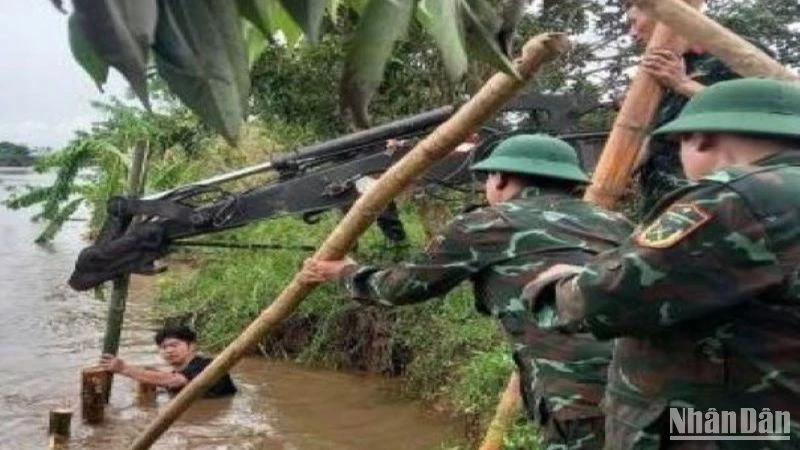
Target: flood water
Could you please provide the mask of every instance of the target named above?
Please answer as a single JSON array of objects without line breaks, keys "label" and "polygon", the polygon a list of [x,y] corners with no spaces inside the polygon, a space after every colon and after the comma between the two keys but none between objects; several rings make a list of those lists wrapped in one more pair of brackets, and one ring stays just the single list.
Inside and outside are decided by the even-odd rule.
[{"label": "flood water", "polygon": [[[0,205],[0,450],[47,449],[47,411],[67,405],[73,409],[72,434],[68,449],[124,449],[169,399],[161,394],[156,407],[135,407],[135,384],[123,377],[116,377],[103,425],[90,426],[81,423],[79,397],[80,369],[96,364],[100,352],[107,305],[90,294],[73,292],[65,283],[81,248],[85,222],[71,221],[49,246],[38,246],[32,242],[44,226],[29,220],[34,210],[12,211]],[[240,391],[233,399],[197,401],[152,448],[157,449],[288,449],[311,450],[434,449],[458,436],[459,426],[416,405],[396,399],[389,382],[372,376],[306,369],[290,364],[253,357],[240,362],[231,373]],[[133,277],[119,356],[134,364],[159,364],[152,339],[150,310],[153,278]],[[45,183],[52,177],[23,170],[0,168],[0,200],[7,198],[9,188]]]}]

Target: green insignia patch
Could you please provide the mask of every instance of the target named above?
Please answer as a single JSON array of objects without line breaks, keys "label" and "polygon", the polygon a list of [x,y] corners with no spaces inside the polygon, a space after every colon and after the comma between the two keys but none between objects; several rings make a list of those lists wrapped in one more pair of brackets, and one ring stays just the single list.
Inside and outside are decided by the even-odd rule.
[{"label": "green insignia patch", "polygon": [[651,248],[668,248],[679,242],[712,218],[712,215],[696,204],[690,203],[674,204],[635,237],[635,242],[641,246]]}]

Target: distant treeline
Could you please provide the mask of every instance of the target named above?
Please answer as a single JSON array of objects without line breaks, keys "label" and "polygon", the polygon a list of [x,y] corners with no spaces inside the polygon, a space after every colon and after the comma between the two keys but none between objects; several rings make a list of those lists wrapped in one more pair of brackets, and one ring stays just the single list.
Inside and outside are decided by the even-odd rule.
[{"label": "distant treeline", "polygon": [[32,150],[26,146],[4,141],[0,143],[0,166],[13,167],[23,167],[35,165],[36,160],[36,156],[32,154]]}]

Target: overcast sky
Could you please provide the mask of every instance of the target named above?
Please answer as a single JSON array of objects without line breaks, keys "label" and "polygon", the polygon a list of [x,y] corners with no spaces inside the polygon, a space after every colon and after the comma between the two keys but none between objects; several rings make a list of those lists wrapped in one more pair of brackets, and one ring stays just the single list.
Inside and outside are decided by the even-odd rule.
[{"label": "overcast sky", "polygon": [[[75,130],[86,126],[99,118],[88,102],[104,98],[88,75],[73,61],[68,44],[66,23],[67,17],[55,9],[48,0],[0,0],[0,92],[0,141],[12,141],[36,147],[41,146],[59,147],[67,142]],[[123,95],[127,87],[123,80],[113,69],[105,88],[106,94]]]}]

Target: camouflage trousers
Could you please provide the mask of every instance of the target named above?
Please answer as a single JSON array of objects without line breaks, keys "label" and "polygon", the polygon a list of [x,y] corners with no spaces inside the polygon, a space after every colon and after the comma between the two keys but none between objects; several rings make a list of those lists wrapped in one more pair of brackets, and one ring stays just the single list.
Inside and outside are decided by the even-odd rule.
[{"label": "camouflage trousers", "polygon": [[545,421],[540,431],[542,438],[541,450],[602,450],[604,439],[604,417],[598,417],[568,420],[559,420],[551,417]]}]

